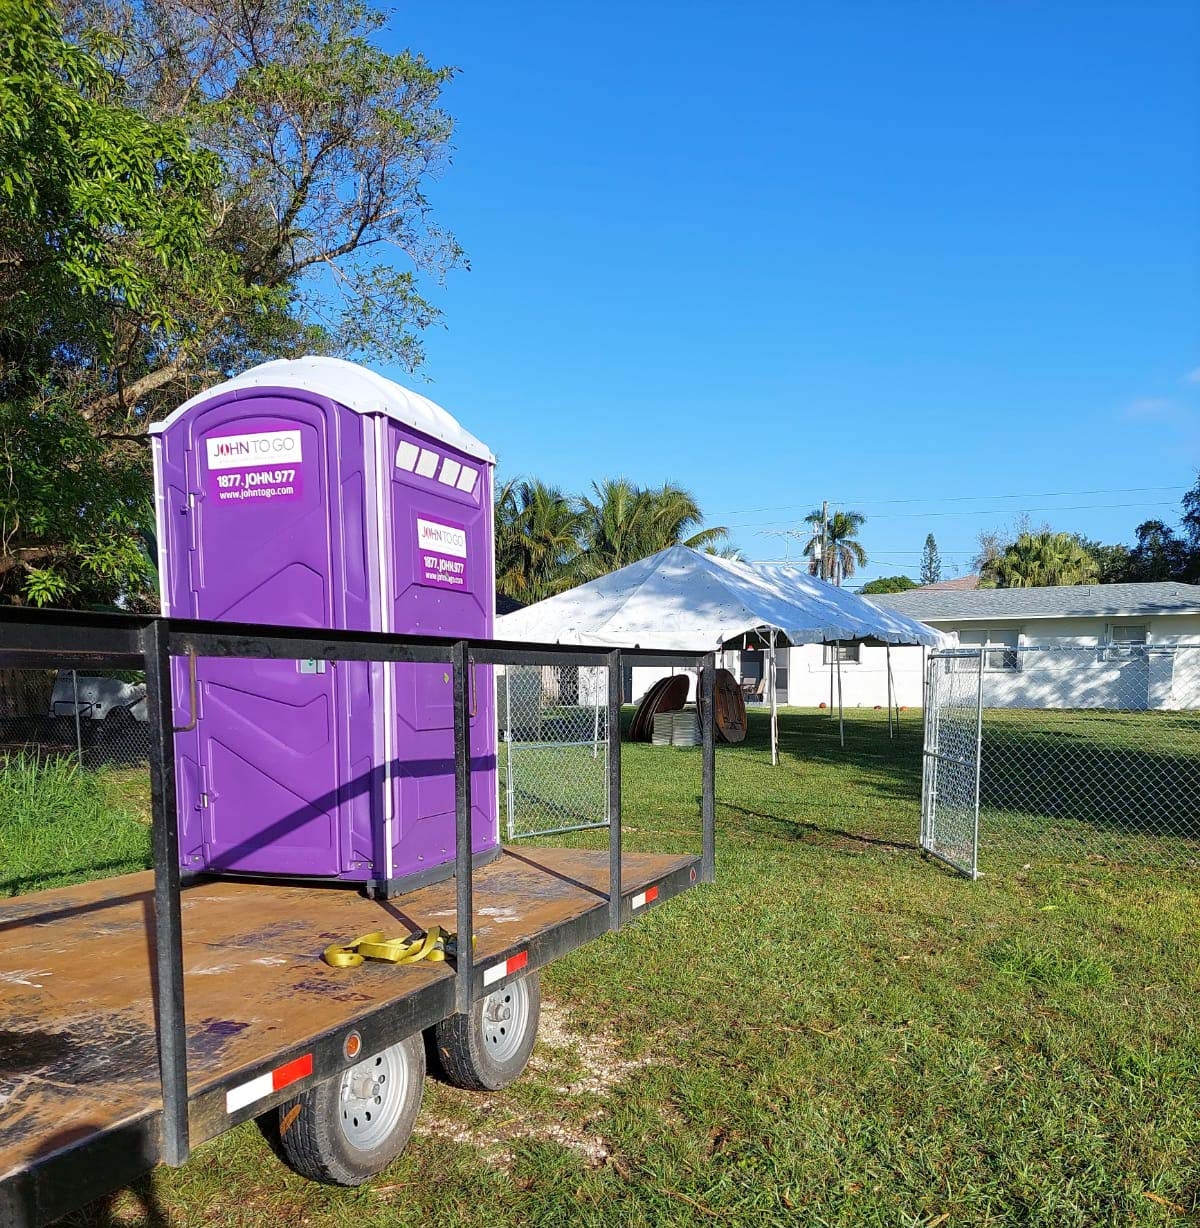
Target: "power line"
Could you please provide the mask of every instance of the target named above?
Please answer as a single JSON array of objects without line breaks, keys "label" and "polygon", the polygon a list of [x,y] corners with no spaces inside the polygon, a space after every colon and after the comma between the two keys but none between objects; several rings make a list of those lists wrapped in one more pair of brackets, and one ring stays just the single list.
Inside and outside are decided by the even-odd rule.
[{"label": "power line", "polygon": [[[902,519],[921,519],[972,516],[1004,516],[1012,514],[1015,509],[1027,514],[1085,510],[1115,510],[1129,508],[1163,508],[1177,506],[1174,501],[1150,502],[1139,501],[1128,503],[1111,503],[1080,505],[1059,505],[1046,507],[969,509],[952,511],[884,514],[867,517],[871,521]],[[786,519],[769,521],[736,523],[725,526],[730,529],[767,528],[789,523]]]},{"label": "power line", "polygon": [[[1019,494],[1002,493],[971,496],[956,496],[939,499],[938,503],[969,502],[988,500],[1086,496],[1139,493],[1149,493],[1168,490],[1182,493],[1186,488],[1177,484],[1132,488],[1114,488],[1061,491],[1048,491]],[[830,502],[842,507],[856,503],[865,506],[881,506],[932,502],[929,497],[913,497],[900,499],[838,499]],[[803,504],[793,504],[753,508],[725,509],[720,515],[755,514],[761,512],[795,510],[807,506]],[[718,519],[717,515],[710,515],[708,519]]]}]

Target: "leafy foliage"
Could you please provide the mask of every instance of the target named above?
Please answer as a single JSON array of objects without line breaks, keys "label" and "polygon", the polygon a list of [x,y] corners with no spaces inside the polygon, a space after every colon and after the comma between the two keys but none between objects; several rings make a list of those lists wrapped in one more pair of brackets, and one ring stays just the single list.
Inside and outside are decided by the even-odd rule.
[{"label": "leafy foliage", "polygon": [[920,578],[920,584],[927,585],[937,583],[941,580],[942,566],[939,552],[933,533],[928,533],[925,541],[922,556]]},{"label": "leafy foliage", "polygon": [[593,485],[592,494],[579,500],[582,551],[579,563],[579,575],[582,580],[594,579],[671,546],[682,544],[697,549],[720,544],[728,535],[724,527],[701,528],[703,516],[695,497],[685,489],[666,483],[660,488],[641,488],[624,479],[608,479]]},{"label": "leafy foliage", "polygon": [[431,222],[424,184],[446,163],[453,123],[439,107],[440,91],[453,74],[409,52],[387,55],[372,42],[387,18],[355,0],[105,0],[66,7],[65,29],[51,0],[1,0],[0,19],[0,393],[5,494],[0,525],[0,599],[86,603],[137,599],[150,577],[139,527],[151,491],[145,429],[188,395],[258,360],[306,352],[371,353],[373,361],[421,362],[420,331],[439,317],[417,283],[465,262],[461,247]]},{"label": "leafy foliage", "polygon": [[136,529],[149,491],[144,449],[88,420],[89,397],[123,338],[111,322],[120,316],[144,319],[151,344],[177,326],[175,292],[203,280],[211,195],[219,177],[216,157],[192,147],[179,120],[151,120],[125,104],[120,80],[90,50],[65,40],[52,8],[39,0],[6,0],[0,12],[0,301],[0,597],[37,603],[111,603],[120,593],[143,586],[150,572]]},{"label": "leafy foliage", "polygon": [[867,517],[856,511],[836,511],[825,522],[823,512],[818,509],[810,513],[804,520],[812,527],[812,534],[803,552],[809,560],[809,573],[839,586],[842,580],[853,576],[857,568],[867,565],[868,557],[857,536]]},{"label": "leafy foliage", "polygon": [[1093,582],[1098,578],[1098,568],[1094,559],[1080,544],[1077,539],[1066,533],[1039,532],[1022,534],[997,558],[986,575],[1000,587],[1035,587],[1051,585],[1074,585]]},{"label": "leafy foliage", "polygon": [[1161,581],[1185,578],[1189,571],[1188,545],[1164,522],[1155,518],[1137,525],[1135,545],[1129,550],[1126,578],[1131,581]]},{"label": "leafy foliage", "polygon": [[496,493],[495,511],[496,584],[498,593],[527,604],[552,596],[572,585],[580,553],[581,518],[569,498],[558,489],[535,479],[516,479],[503,484]]},{"label": "leafy foliage", "polygon": [[1092,556],[1096,563],[1098,571],[1098,582],[1103,583],[1115,583],[1127,581],[1130,577],[1130,549],[1122,544],[1107,544],[1079,535],[1075,535],[1081,547]]},{"label": "leafy foliage", "polygon": [[867,583],[859,590],[861,594],[866,595],[897,593],[907,591],[920,586],[906,574],[888,577],[882,577]]},{"label": "leafy foliage", "polygon": [[593,484],[591,494],[576,499],[536,479],[513,479],[497,488],[495,510],[497,575],[497,593],[529,604],[605,574],[679,543],[732,558],[738,554],[724,545],[728,532],[722,527],[703,527],[703,514],[691,493],[669,483],[657,488],[641,488],[625,479],[609,479]]}]

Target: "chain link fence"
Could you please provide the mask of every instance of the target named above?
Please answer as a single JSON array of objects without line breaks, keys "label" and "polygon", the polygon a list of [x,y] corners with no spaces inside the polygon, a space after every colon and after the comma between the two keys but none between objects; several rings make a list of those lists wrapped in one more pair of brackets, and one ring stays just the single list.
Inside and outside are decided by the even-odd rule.
[{"label": "chain link fence", "polygon": [[[931,655],[927,691],[922,845],[939,856],[960,848],[968,810],[962,794],[977,770],[978,837],[978,866],[1094,858],[1168,867],[1200,865],[1200,647],[1127,643],[954,649]],[[978,721],[977,755],[970,746],[971,717]],[[946,858],[965,870],[958,852]]]},{"label": "chain link fence", "polygon": [[510,839],[607,826],[609,810],[608,784],[609,734],[607,716],[607,671],[602,667],[550,666],[511,666],[497,671],[497,704],[499,717],[501,809]]},{"label": "chain link fence", "polygon": [[931,670],[930,688],[934,700],[925,704],[921,845],[929,852],[973,878],[977,875],[980,703],[979,673],[957,668],[941,671],[935,665]]},{"label": "chain link fence", "polygon": [[74,759],[82,768],[129,767],[148,763],[150,743],[144,680],[140,674],[96,675],[70,670],[0,669],[0,763],[14,756]]}]

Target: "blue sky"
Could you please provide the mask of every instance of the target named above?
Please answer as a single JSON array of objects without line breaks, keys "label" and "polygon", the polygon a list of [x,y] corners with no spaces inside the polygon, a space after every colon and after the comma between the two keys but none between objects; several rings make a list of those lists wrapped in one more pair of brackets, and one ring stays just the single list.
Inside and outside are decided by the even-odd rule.
[{"label": "blue sky", "polygon": [[453,164],[430,192],[436,215],[468,249],[472,271],[452,274],[438,298],[448,327],[428,335],[424,389],[496,450],[503,474],[531,473],[576,492],[602,476],[684,483],[751,558],[780,557],[783,541],[763,532],[793,526],[822,499],[866,512],[867,577],[916,570],[925,533],[934,531],[947,562],[967,566],[978,532],[1019,515],[1116,541],[1149,515],[1173,519],[1200,462],[1200,12],[1196,3],[684,3],[439,3],[411,0],[393,15],[389,39],[461,68],[445,99],[458,124]]}]

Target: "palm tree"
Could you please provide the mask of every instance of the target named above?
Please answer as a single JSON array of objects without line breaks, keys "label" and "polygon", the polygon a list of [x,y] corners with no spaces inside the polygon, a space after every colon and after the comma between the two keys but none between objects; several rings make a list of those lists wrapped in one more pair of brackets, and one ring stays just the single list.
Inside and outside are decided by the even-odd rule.
[{"label": "palm tree", "polygon": [[1056,585],[1074,585],[1095,582],[1100,573],[1095,559],[1071,534],[1043,531],[1035,533],[1023,533],[1013,542],[987,567],[986,578],[994,580],[998,587],[1036,587]]},{"label": "palm tree", "polygon": [[809,573],[840,586],[843,580],[853,576],[857,568],[867,565],[868,556],[856,537],[865,520],[865,515],[854,511],[834,512],[826,522],[822,510],[814,510],[804,519],[814,529],[803,553],[809,558]]},{"label": "palm tree", "polygon": [[499,594],[528,604],[559,593],[575,582],[578,556],[580,517],[563,491],[537,480],[520,478],[507,481],[497,491],[495,502],[496,585]]},{"label": "palm tree", "polygon": [[649,556],[665,548],[680,544],[699,549],[723,543],[728,535],[724,527],[699,528],[703,522],[702,513],[693,495],[685,489],[666,483],[660,488],[641,488],[622,478],[593,483],[592,494],[579,500],[583,553],[580,559],[580,580],[592,579]]}]

